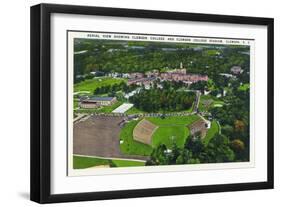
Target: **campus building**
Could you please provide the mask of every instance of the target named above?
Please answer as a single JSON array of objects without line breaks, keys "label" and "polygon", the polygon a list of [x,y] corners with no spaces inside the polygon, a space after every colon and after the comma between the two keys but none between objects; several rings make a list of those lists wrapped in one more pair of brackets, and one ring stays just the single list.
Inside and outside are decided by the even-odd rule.
[{"label": "campus building", "polygon": [[151,78],[144,78],[130,79],[127,81],[127,85],[133,85],[131,84],[141,85],[146,85],[144,86],[149,85],[156,79],[153,77],[149,77]]},{"label": "campus building", "polygon": [[83,100],[80,102],[80,107],[85,108],[96,108],[100,106],[107,106],[111,105],[117,101],[116,97],[90,97],[90,98]]},{"label": "campus building", "polygon": [[187,72],[186,68],[183,68],[183,64],[181,62],[180,67],[180,68],[168,71],[160,74],[160,78],[163,80],[171,81],[182,82],[190,84],[195,83],[199,81],[208,81],[208,76],[206,75],[195,74],[187,73]]},{"label": "campus building", "polygon": [[154,70],[146,72],[145,75],[147,77],[144,77],[144,74],[140,73],[131,73],[128,81],[127,84],[130,85],[134,84],[139,85],[143,85],[149,87],[149,86],[154,80],[159,79],[162,81],[170,81],[183,82],[189,84],[195,83],[199,81],[208,81],[208,77],[207,75],[195,74],[187,73],[187,71],[183,66],[181,62],[180,67],[180,68],[167,71],[162,73],[157,70]]},{"label": "campus building", "polygon": [[175,72],[166,72],[161,74],[160,76],[162,80],[181,82],[191,83],[195,83],[199,81],[208,81],[208,77],[207,75],[193,74],[187,74]]},{"label": "campus building", "polygon": [[146,77],[151,78],[151,77],[155,77],[155,78],[159,76],[160,72],[159,71],[155,69],[156,70],[149,71],[145,73]]},{"label": "campus building", "polygon": [[144,77],[144,74],[142,73],[136,72],[134,73],[130,73],[129,76],[130,79],[139,79]]}]

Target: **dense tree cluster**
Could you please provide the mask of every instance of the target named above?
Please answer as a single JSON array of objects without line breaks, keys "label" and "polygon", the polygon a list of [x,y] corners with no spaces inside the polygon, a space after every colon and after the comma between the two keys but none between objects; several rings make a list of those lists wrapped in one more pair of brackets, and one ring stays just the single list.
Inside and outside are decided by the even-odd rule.
[{"label": "dense tree cluster", "polygon": [[127,88],[127,84],[124,82],[122,82],[118,84],[107,85],[98,87],[94,90],[94,95],[104,94],[111,93],[123,90],[126,88]]},{"label": "dense tree cluster", "polygon": [[249,161],[249,138],[250,140],[249,133],[249,112],[250,102],[249,89],[245,90],[237,90],[237,87],[233,87],[233,91],[229,91],[228,95],[224,98],[227,103],[222,107],[218,107],[211,109],[211,113],[213,117],[220,122],[221,126],[221,132],[227,136],[230,140],[232,149],[236,152],[236,159],[242,161]]},{"label": "dense tree cluster", "polygon": [[190,87],[191,90],[198,90],[202,93],[204,93],[204,90],[208,89],[207,84],[207,82],[205,81],[198,81],[198,82],[191,84]]},{"label": "dense tree cluster", "polygon": [[177,91],[173,89],[168,89],[152,88],[149,90],[144,90],[146,89],[141,90],[138,94],[136,94],[129,99],[131,103],[133,103],[135,107],[146,112],[172,111],[178,111],[187,110],[191,108],[193,103],[195,99],[195,94],[192,92]]},{"label": "dense tree cluster", "polygon": [[155,148],[152,153],[149,160],[147,161],[146,165],[161,165],[182,164],[186,164],[209,163],[220,163],[231,162],[236,161],[234,152],[231,148],[231,143],[227,137],[223,135],[216,134],[208,144],[208,145],[204,144],[200,136],[188,137],[186,142],[183,148],[180,148],[174,143],[171,149],[167,150],[166,146],[162,144]]},{"label": "dense tree cluster", "polygon": [[193,44],[175,43],[151,42],[132,41],[126,42],[128,41],[76,39],[75,42],[74,51],[87,51],[85,52],[74,55],[74,78],[77,79],[77,75],[82,75],[90,73],[91,71],[114,72],[126,73],[129,72],[144,72],[156,69],[162,70],[178,68],[181,62],[188,70],[188,72],[195,73],[206,74],[211,78],[219,73],[229,73],[230,69],[233,65],[240,65],[247,73],[249,70],[249,55],[244,53],[250,51],[248,46],[229,46]]}]

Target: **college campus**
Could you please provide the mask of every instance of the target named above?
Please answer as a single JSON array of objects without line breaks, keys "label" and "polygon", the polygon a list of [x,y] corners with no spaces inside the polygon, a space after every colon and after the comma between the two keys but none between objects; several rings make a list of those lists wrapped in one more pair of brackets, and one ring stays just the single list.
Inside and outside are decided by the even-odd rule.
[{"label": "college campus", "polygon": [[249,46],[239,45],[222,45],[133,41],[82,39],[76,38],[74,44],[73,142],[73,169],[82,169],[118,167],[131,167],[165,165],[175,165],[209,163],[244,162],[249,161],[249,138],[250,67]]}]

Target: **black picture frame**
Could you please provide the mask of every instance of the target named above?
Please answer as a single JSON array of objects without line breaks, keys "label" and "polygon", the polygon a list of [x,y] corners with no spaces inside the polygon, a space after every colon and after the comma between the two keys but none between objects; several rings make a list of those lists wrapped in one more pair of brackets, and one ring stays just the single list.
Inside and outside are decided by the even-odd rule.
[{"label": "black picture frame", "polygon": [[[274,149],[273,145],[274,127],[274,81],[273,60],[274,30],[274,20],[270,18],[220,15],[187,13],[162,11],[142,10],[114,8],[46,4],[41,4],[31,7],[31,35],[30,39],[31,45],[31,126],[31,144],[30,159],[31,163],[30,186],[30,199],[35,202],[44,203],[79,201],[110,199],[128,198],[152,196],[159,196],[187,194],[249,190],[262,189],[271,189],[274,185]],[[267,111],[268,115],[267,120],[267,181],[263,182],[256,182],[233,184],[211,185],[184,187],[177,187],[131,190],[114,191],[65,194],[51,194],[50,177],[51,163],[50,156],[51,142],[50,144],[51,117],[50,102],[51,98],[50,83],[51,76],[50,71],[50,33],[51,29],[50,17],[52,13],[60,13],[123,17],[146,18],[157,19],[191,21],[200,22],[211,22],[256,25],[262,25],[267,26],[267,41],[268,46],[267,51],[267,70],[268,80],[267,91],[268,95],[267,100]]]}]

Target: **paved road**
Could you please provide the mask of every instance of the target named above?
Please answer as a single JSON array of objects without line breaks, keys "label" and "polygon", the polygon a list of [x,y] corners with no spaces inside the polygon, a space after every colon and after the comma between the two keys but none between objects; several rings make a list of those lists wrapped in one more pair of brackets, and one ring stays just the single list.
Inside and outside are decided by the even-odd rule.
[{"label": "paved road", "polygon": [[198,111],[198,109],[200,100],[201,92],[200,91],[196,91],[196,96],[194,104],[194,108],[193,110],[196,114]]}]

